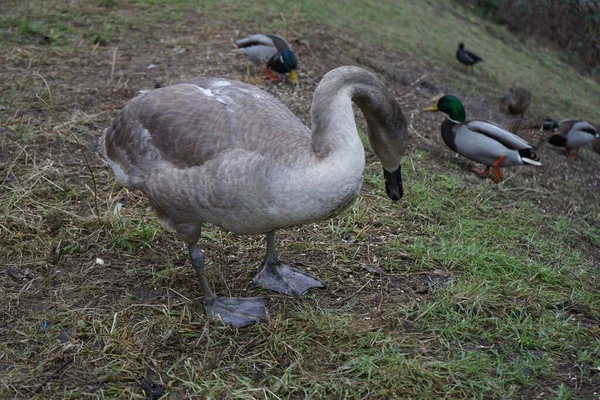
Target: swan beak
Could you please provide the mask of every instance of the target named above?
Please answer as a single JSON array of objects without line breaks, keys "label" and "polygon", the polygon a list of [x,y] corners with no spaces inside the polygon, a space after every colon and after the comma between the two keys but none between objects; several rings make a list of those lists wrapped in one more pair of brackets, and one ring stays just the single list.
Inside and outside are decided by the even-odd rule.
[{"label": "swan beak", "polygon": [[292,70],[291,72],[290,70],[289,77],[292,84],[297,85],[298,83],[298,77],[297,70]]},{"label": "swan beak", "polygon": [[433,105],[427,108],[423,109],[423,111],[438,111],[438,108],[436,103],[435,105]]},{"label": "swan beak", "polygon": [[392,172],[387,171],[387,170],[383,168],[386,188],[386,192],[388,196],[392,201],[396,201],[400,200],[403,196],[403,187],[401,169],[400,165],[396,170]]}]

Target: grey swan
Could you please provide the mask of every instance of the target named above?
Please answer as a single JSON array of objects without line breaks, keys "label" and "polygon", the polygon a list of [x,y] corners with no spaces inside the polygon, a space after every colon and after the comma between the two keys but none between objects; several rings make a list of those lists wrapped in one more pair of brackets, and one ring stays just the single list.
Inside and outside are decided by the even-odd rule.
[{"label": "grey swan", "polygon": [[207,315],[235,328],[266,320],[265,298],[234,298],[215,296],[204,277],[204,256],[198,244],[203,223],[210,223],[235,233],[248,234],[267,233],[267,248],[263,270],[252,280],[255,285],[284,294],[298,296],[311,288],[325,286],[322,282],[306,273],[279,262],[275,246],[274,230],[320,221],[335,216],[350,206],[360,191],[365,163],[364,149],[356,127],[352,102],[360,108],[368,125],[368,137],[373,151],[382,163],[387,195],[396,202],[403,194],[401,163],[407,144],[407,123],[400,106],[386,86],[371,73],[358,67],[342,66],[325,74],[314,93],[311,110],[311,129],[307,128],[290,110],[272,96],[257,87],[228,79],[204,77],[194,78],[161,88],[142,92],[128,102],[99,140],[99,152],[112,168],[119,183],[143,191],[163,225],[175,230],[187,244],[192,263],[202,286]]}]

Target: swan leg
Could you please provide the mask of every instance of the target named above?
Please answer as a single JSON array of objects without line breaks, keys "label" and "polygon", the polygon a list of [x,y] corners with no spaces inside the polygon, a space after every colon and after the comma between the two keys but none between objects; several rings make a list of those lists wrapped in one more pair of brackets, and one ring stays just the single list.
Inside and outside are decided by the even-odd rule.
[{"label": "swan leg", "polygon": [[269,290],[292,296],[300,296],[309,289],[325,287],[323,282],[307,273],[279,262],[275,248],[275,244],[274,231],[270,231],[267,235],[267,253],[264,266],[261,272],[254,277],[253,282],[255,286],[262,287]]},{"label": "swan leg", "polygon": [[238,328],[250,325],[254,323],[267,320],[265,305],[267,299],[262,297],[244,298],[233,298],[216,296],[209,287],[204,274],[204,254],[196,244],[190,244],[188,247],[193,266],[199,277],[202,287],[206,312],[209,318],[216,319],[222,323]]}]

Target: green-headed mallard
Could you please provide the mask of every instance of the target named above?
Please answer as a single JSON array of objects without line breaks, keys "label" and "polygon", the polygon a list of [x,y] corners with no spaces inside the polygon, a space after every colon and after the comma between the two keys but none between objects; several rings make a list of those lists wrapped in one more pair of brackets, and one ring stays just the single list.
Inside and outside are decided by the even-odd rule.
[{"label": "green-headed mallard", "polygon": [[530,105],[531,101],[531,94],[529,90],[525,88],[521,87],[510,87],[509,92],[502,96],[500,100],[503,108],[508,111],[508,113],[516,115],[520,115],[522,117]]},{"label": "green-headed mallard", "polygon": [[298,66],[296,57],[292,50],[291,46],[287,40],[280,36],[271,34],[257,34],[246,38],[235,40],[235,43],[239,48],[253,64],[263,68],[266,75],[270,80],[281,80],[278,76],[272,74],[271,70],[281,74],[289,73],[290,80],[295,86],[298,82],[297,70]]},{"label": "green-headed mallard", "polygon": [[459,99],[453,96],[445,95],[439,99],[435,105],[428,107],[423,111],[442,111],[448,115],[441,126],[442,137],[447,146],[457,153],[469,159],[486,165],[485,170],[473,169],[481,176],[486,176],[491,166],[495,182],[500,182],[504,175],[498,168],[526,164],[539,166],[541,164],[531,145],[519,137],[496,124],[482,120],[474,120],[466,121],[465,110]]},{"label": "green-headed mallard", "polygon": [[299,270],[280,263],[276,252],[274,234],[276,229],[302,225],[330,218],[350,206],[360,191],[365,163],[364,149],[355,124],[352,101],[361,109],[368,125],[368,136],[372,149],[382,163],[387,195],[396,202],[403,194],[401,163],[407,144],[407,123],[400,106],[386,86],[371,73],[358,67],[344,66],[325,74],[314,93],[311,110],[312,129],[308,129],[291,111],[271,95],[251,85],[222,78],[194,78],[163,88],[146,91],[128,102],[99,140],[99,151],[110,165],[121,184],[143,191],[162,222],[177,231],[187,243],[193,266],[201,282],[207,314],[233,326],[241,327],[266,318],[264,298],[232,298],[215,296],[204,275],[204,256],[198,245],[203,223],[210,223],[230,231],[243,234],[267,233],[267,250],[264,267],[253,281],[256,285],[289,295],[299,295],[311,288],[324,286],[321,281]]},{"label": "green-headed mallard", "polygon": [[[595,138],[599,137],[598,129],[588,122],[583,120],[578,120],[568,118],[570,119],[564,119],[559,122],[558,132],[549,139],[550,144],[561,147],[565,147],[565,154],[568,158],[572,158],[576,159],[580,148],[589,143]],[[575,150],[573,154],[571,150]]]},{"label": "green-headed mallard", "polygon": [[528,142],[535,148],[539,146],[549,138],[558,128],[558,122],[550,118],[536,119],[531,119],[525,120],[520,118],[515,120],[509,125],[506,127],[508,131],[514,133]]},{"label": "green-headed mallard", "polygon": [[463,64],[468,67],[473,65],[479,62],[484,62],[484,60],[471,52],[466,50],[463,43],[459,43],[458,48],[456,52],[456,59]]}]

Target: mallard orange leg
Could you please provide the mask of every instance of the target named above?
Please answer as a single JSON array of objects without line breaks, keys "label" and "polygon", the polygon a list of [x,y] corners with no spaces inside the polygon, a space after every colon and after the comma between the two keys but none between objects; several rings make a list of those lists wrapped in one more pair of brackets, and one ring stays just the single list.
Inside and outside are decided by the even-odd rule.
[{"label": "mallard orange leg", "polygon": [[491,167],[495,182],[497,183],[501,182],[503,178],[503,174],[499,168],[501,164],[505,158],[505,156],[500,156],[492,165]]},{"label": "mallard orange leg", "polygon": [[272,81],[277,82],[282,80],[281,77],[278,76],[273,73],[269,68],[265,66],[264,69],[265,74],[270,81]]},{"label": "mallard orange leg", "polygon": [[473,167],[472,170],[474,172],[480,176],[480,177],[484,177],[488,174],[490,166],[486,166],[483,170],[476,167]]},{"label": "mallard orange leg", "polygon": [[574,149],[567,148],[565,149],[566,157],[568,158],[577,159],[578,157],[579,148],[575,148],[573,153],[570,151]]}]

